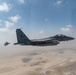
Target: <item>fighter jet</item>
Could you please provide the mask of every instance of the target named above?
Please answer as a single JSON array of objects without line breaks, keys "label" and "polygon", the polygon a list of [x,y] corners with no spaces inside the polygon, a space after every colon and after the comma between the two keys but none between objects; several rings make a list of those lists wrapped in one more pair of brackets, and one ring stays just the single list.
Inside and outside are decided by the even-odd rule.
[{"label": "fighter jet", "polygon": [[59,35],[56,35],[52,37],[49,38],[60,41],[68,41],[76,39],[75,38],[67,36],[62,34],[57,34]]},{"label": "fighter jet", "polygon": [[5,46],[9,45],[10,43],[9,42],[5,42],[4,45]]},{"label": "fighter jet", "polygon": [[18,42],[13,44],[16,45],[18,44],[23,45],[27,45],[40,46],[46,46],[51,45],[51,46],[59,44],[59,41],[57,40],[53,40],[49,38],[45,38],[41,39],[30,40],[23,32],[21,29],[16,29],[17,41]]}]

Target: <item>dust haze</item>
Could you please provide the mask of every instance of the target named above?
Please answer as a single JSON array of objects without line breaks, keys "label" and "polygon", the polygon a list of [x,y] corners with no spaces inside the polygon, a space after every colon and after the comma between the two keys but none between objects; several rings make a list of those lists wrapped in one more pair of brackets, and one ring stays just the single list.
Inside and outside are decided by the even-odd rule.
[{"label": "dust haze", "polygon": [[74,41],[67,42],[63,42],[60,44],[56,46],[47,46],[43,47],[35,46],[16,46],[10,45],[6,47],[2,46],[0,46],[0,75],[76,75],[76,46],[74,45],[76,45],[75,41],[76,43],[75,39]]}]

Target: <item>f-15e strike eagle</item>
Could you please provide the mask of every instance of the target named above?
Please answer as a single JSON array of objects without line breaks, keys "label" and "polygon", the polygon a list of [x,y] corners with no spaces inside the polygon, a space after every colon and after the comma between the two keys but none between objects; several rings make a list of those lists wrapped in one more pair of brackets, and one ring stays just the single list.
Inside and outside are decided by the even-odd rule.
[{"label": "f-15e strike eagle", "polygon": [[25,35],[21,29],[16,29],[17,41],[18,42],[13,44],[16,45],[18,44],[23,45],[27,45],[40,46],[47,46],[52,45],[50,46],[56,45],[60,43],[60,41],[68,41],[76,39],[75,38],[67,36],[62,34],[56,35],[52,37],[45,38],[39,39],[31,40]]},{"label": "f-15e strike eagle", "polygon": [[9,45],[10,43],[9,42],[5,42],[4,45],[5,46]]}]

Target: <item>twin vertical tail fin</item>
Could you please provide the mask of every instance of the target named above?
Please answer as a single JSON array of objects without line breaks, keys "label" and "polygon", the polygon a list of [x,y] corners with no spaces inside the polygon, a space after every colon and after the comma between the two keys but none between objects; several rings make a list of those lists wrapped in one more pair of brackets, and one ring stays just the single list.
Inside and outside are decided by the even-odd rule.
[{"label": "twin vertical tail fin", "polygon": [[25,35],[21,29],[16,29],[17,40],[18,44],[22,43],[23,44],[28,44],[30,42],[29,38]]}]

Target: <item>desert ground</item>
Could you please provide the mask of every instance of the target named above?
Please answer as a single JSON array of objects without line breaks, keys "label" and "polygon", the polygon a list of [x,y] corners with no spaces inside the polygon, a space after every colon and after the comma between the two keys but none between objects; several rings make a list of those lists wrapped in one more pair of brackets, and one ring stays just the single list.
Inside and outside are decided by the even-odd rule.
[{"label": "desert ground", "polygon": [[20,45],[16,46],[10,45],[6,47],[2,46],[0,48],[0,75],[76,75],[76,48],[75,44],[76,46],[75,42],[64,42],[56,46],[47,46],[43,47],[33,46],[18,46]]}]

